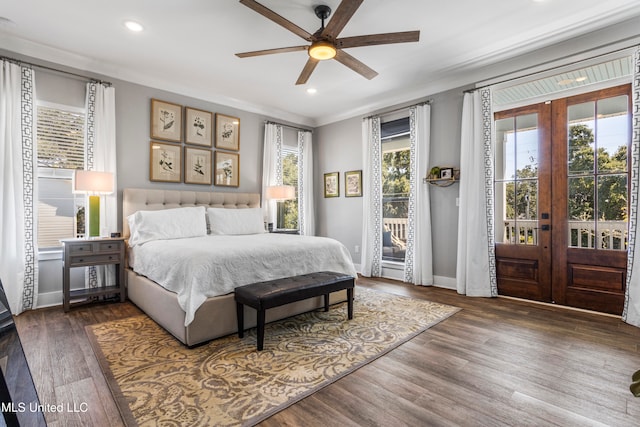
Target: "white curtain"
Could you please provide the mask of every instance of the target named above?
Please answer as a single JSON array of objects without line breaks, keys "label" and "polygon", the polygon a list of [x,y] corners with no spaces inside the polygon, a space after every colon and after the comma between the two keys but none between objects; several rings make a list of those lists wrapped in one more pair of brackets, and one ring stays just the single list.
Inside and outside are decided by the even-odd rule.
[{"label": "white curtain", "polygon": [[37,306],[38,285],[37,232],[37,197],[35,117],[35,90],[34,73],[32,69],[2,60],[0,64],[0,169],[2,190],[0,194],[0,275],[11,310],[14,315]]},{"label": "white curtain", "polygon": [[[86,100],[87,128],[85,156],[86,160],[86,169],[113,173],[114,179],[114,193],[101,197],[100,210],[100,236],[106,236],[117,230],[117,199],[116,134],[115,111],[115,88],[96,82],[88,82],[86,89]],[[115,285],[116,281],[115,274],[115,266],[101,266],[88,269],[88,287],[109,286]]]},{"label": "white curtain", "polygon": [[460,186],[460,199],[459,210],[456,277],[458,293],[470,296],[498,296],[495,263],[493,180],[493,147],[491,93],[489,89],[464,94],[461,135]]},{"label": "white curtain", "polygon": [[632,151],[632,170],[630,194],[629,237],[626,290],[624,307],[622,318],[625,322],[640,327],[640,245],[637,240],[638,232],[637,224],[640,201],[640,48],[634,54],[633,96],[633,128]]},{"label": "white curtain", "polygon": [[282,146],[283,130],[281,125],[273,123],[265,123],[263,162],[262,199],[263,215],[267,223],[277,224],[277,210],[276,201],[266,199],[266,188],[269,186],[282,184]]},{"label": "white curtain", "polygon": [[423,177],[426,177],[429,163],[430,139],[430,105],[418,105],[410,108],[410,187],[407,230],[407,241],[405,258],[404,277],[405,282],[421,285],[433,285],[432,248],[432,243],[429,189],[423,182]]},{"label": "white curtain", "polygon": [[312,133],[309,131],[298,131],[298,224],[301,235],[307,235],[311,236],[315,235],[315,220],[314,195],[312,140]]},{"label": "white curtain", "polygon": [[361,275],[368,277],[381,277],[382,267],[382,185],[381,162],[380,116],[375,116],[363,119],[362,127],[363,149],[363,222],[361,251]]}]

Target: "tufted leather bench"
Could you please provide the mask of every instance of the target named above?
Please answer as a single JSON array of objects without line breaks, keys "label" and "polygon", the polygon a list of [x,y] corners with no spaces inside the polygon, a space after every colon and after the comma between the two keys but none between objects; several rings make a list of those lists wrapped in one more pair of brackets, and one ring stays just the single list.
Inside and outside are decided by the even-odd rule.
[{"label": "tufted leather bench", "polygon": [[237,311],[238,333],[241,339],[244,335],[244,304],[257,310],[257,350],[261,351],[263,347],[266,309],[272,308],[313,297],[324,296],[325,311],[329,311],[329,293],[347,289],[348,309],[348,319],[353,319],[353,299],[354,277],[340,273],[330,272],[316,272],[298,276],[283,278],[237,287],[235,291],[235,298]]}]

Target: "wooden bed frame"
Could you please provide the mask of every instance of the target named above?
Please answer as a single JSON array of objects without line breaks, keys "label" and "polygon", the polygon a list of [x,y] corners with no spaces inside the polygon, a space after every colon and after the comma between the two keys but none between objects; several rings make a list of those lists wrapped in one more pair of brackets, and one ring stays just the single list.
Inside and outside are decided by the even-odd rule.
[{"label": "wooden bed frame", "polygon": [[[127,297],[151,318],[187,346],[193,346],[223,336],[237,332],[236,306],[233,293],[221,296],[208,298],[196,311],[194,320],[185,328],[185,312],[179,306],[176,293],[169,291],[147,278],[136,273],[128,267],[126,271]],[[123,236],[127,240],[130,234],[127,217],[139,210],[158,210],[182,207],[195,206],[236,209],[260,207],[260,195],[256,193],[216,192],[203,192],[128,188],[123,190]],[[266,322],[269,322],[316,309],[324,306],[322,297],[316,297],[272,309],[267,314]],[[257,323],[255,310],[245,307],[244,320],[245,328],[254,327]],[[346,291],[331,294],[331,303],[346,301]]]}]

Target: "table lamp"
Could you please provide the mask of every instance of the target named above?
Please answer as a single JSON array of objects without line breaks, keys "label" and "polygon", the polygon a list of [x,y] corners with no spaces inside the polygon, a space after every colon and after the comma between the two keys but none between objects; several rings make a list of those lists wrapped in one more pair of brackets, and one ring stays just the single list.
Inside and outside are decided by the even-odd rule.
[{"label": "table lamp", "polygon": [[100,235],[100,196],[104,194],[109,194],[113,192],[113,187],[114,177],[112,172],[105,172],[76,170],[74,174],[73,185],[73,193],[80,193],[89,194],[89,237],[96,237]]},{"label": "table lamp", "polygon": [[278,210],[277,214],[278,228],[282,228],[284,220],[284,206],[283,201],[295,199],[295,187],[288,185],[276,185],[274,186],[267,186],[265,193],[265,197],[270,200],[274,200],[278,202]]}]

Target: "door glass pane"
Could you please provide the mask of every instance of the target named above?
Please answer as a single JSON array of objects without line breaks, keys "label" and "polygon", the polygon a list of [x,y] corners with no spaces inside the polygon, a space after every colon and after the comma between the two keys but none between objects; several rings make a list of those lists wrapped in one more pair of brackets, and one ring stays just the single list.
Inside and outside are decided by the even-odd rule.
[{"label": "door glass pane", "polygon": [[569,227],[570,233],[569,246],[573,247],[588,248],[593,248],[595,240],[595,225],[594,221],[595,205],[595,200],[594,177],[588,176],[586,177],[569,177],[568,182],[569,189],[568,206],[569,210],[568,215]]},{"label": "door glass pane", "polygon": [[536,178],[538,167],[538,139],[537,114],[531,114],[516,117],[516,174],[518,179],[529,178]]},{"label": "door glass pane", "polygon": [[496,121],[495,181],[495,193],[496,217],[503,219],[497,223],[501,230],[496,231],[496,241],[502,243],[537,245],[537,226],[538,210],[537,206],[538,190],[538,172],[539,152],[538,115],[534,113],[501,119]]},{"label": "door glass pane", "polygon": [[527,245],[537,245],[537,184],[537,180],[526,180],[517,182],[516,190],[516,209],[519,243]]},{"label": "door glass pane", "polygon": [[626,250],[627,241],[627,196],[628,192],[627,173],[629,129],[628,97],[625,95],[573,105],[568,108],[568,158],[569,192],[568,208],[569,212],[569,246],[574,247],[613,250]]},{"label": "door glass pane", "polygon": [[597,226],[599,239],[599,249],[627,250],[627,174],[617,174],[615,175],[598,176],[598,222]]},{"label": "door glass pane", "polygon": [[594,130],[595,122],[595,102],[588,102],[568,107],[568,120],[569,124],[568,135],[568,170],[570,175],[581,174],[588,174],[593,173],[595,161],[595,134]]},{"label": "door glass pane", "polygon": [[627,115],[628,111],[628,97],[625,95],[612,98],[602,99],[597,102],[597,123],[596,142],[598,150],[598,172],[626,172],[627,168],[627,144],[629,140],[629,131]]}]

